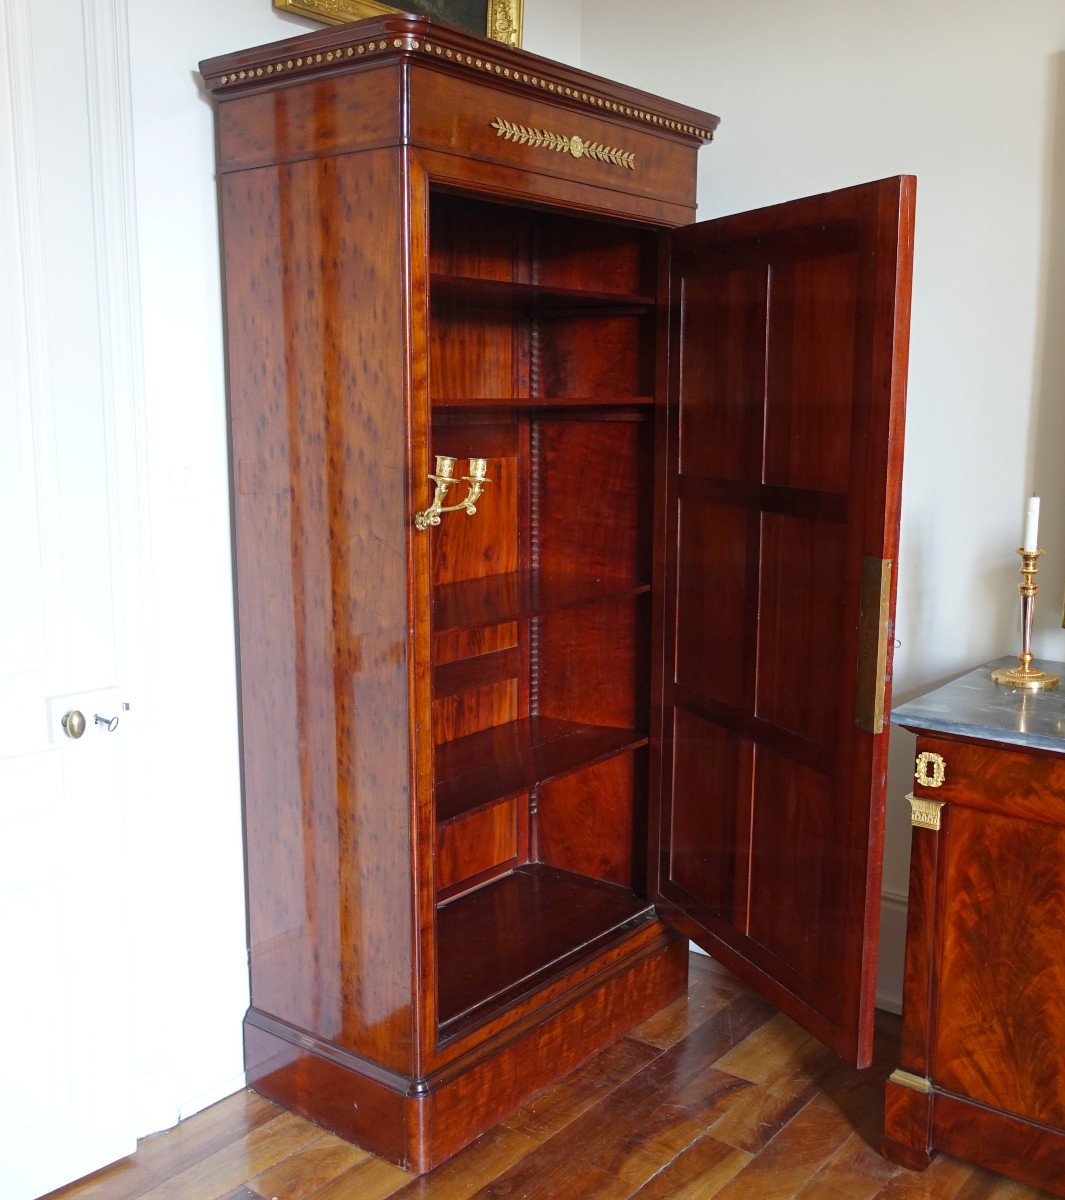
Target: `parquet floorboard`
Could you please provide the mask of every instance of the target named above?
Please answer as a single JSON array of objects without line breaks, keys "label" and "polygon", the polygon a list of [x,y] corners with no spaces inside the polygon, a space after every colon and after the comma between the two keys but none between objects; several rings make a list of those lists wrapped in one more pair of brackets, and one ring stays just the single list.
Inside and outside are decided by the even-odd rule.
[{"label": "parquet floorboard", "polygon": [[503,1122],[507,1127],[542,1142],[595,1105],[600,1098],[613,1092],[661,1055],[657,1048],[630,1038],[622,1038],[555,1085],[549,1087]]},{"label": "parquet floorboard", "polygon": [[245,1090],[165,1133],[143,1139],[135,1155],[52,1194],[43,1200],[755,1200],[1040,1200],[1046,1194],[942,1155],[923,1173],[912,1173],[883,1160],[878,1151],[885,1080],[897,1060],[898,1018],[882,1016],[871,1069],[854,1072],[708,959],[694,957],[688,995],[650,1018],[563,1080],[549,1088],[435,1171],[418,1179]]},{"label": "parquet floorboard", "polygon": [[500,1176],[539,1144],[533,1139],[500,1125],[484,1135],[429,1175],[414,1178],[391,1197],[390,1200],[467,1200]]},{"label": "parquet floorboard", "polygon": [[317,1189],[370,1157],[364,1150],[330,1134],[325,1134],[254,1178],[248,1185],[262,1197],[284,1196],[286,1200],[303,1200]]},{"label": "parquet floorboard", "polygon": [[796,1194],[799,1200],[832,1200],[832,1195],[840,1195],[849,1200],[872,1200],[880,1189],[896,1172],[896,1167],[883,1157],[876,1148],[882,1131],[882,1114],[878,1109],[857,1129],[849,1122],[852,1131],[845,1141],[803,1188]]}]

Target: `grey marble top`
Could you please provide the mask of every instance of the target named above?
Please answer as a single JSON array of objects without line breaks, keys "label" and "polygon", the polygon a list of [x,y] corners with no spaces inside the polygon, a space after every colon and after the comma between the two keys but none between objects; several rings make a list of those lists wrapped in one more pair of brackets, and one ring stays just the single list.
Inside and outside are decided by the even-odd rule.
[{"label": "grey marble top", "polygon": [[1036,661],[1034,665],[1057,675],[1063,680],[1056,688],[1040,693],[997,685],[989,678],[992,669],[1017,665],[1014,655],[981,666],[937,689],[894,708],[891,714],[891,722],[911,729],[948,734],[1065,754],[1065,664]]}]

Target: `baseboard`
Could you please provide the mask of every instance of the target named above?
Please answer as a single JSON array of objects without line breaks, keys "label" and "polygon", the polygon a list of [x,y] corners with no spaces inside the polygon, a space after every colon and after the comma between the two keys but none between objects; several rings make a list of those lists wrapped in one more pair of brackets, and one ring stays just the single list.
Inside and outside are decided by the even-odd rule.
[{"label": "baseboard", "polygon": [[907,896],[885,890],[882,895],[877,990],[877,1007],[896,1014],[901,1014],[907,915]]},{"label": "baseboard", "polygon": [[180,1106],[180,1120],[184,1120],[198,1112],[245,1088],[246,1084],[245,1074],[242,1072],[218,1083],[210,1089],[182,1102]]}]

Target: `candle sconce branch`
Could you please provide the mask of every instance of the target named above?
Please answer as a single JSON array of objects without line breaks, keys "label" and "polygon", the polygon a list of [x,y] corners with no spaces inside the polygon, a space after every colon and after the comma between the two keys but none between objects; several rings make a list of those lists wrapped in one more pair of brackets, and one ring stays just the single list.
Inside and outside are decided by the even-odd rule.
[{"label": "candle sconce branch", "polygon": [[442,513],[464,510],[470,517],[476,513],[476,502],[483,493],[484,485],[492,481],[486,477],[487,460],[473,457],[469,461],[469,474],[461,477],[462,481],[469,484],[467,495],[457,504],[445,506],[443,502],[452,486],[460,481],[454,476],[456,458],[438,455],[436,459],[436,472],[427,476],[435,485],[434,497],[428,509],[416,513],[414,522],[416,530],[425,531],[431,526],[440,526]]}]

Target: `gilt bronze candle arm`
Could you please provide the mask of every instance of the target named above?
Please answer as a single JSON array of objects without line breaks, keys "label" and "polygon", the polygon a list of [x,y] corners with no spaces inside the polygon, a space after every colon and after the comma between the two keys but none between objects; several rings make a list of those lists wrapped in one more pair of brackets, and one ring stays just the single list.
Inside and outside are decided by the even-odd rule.
[{"label": "gilt bronze candle arm", "polygon": [[415,528],[420,532],[441,524],[441,513],[463,510],[472,517],[476,512],[475,503],[483,493],[484,485],[492,481],[486,477],[487,460],[480,458],[470,458],[469,463],[469,474],[461,477],[462,481],[470,484],[467,494],[459,504],[445,506],[443,502],[452,486],[458,482],[454,476],[456,458],[438,455],[436,459],[436,472],[427,476],[435,485],[434,496],[429,508],[415,514]]}]

